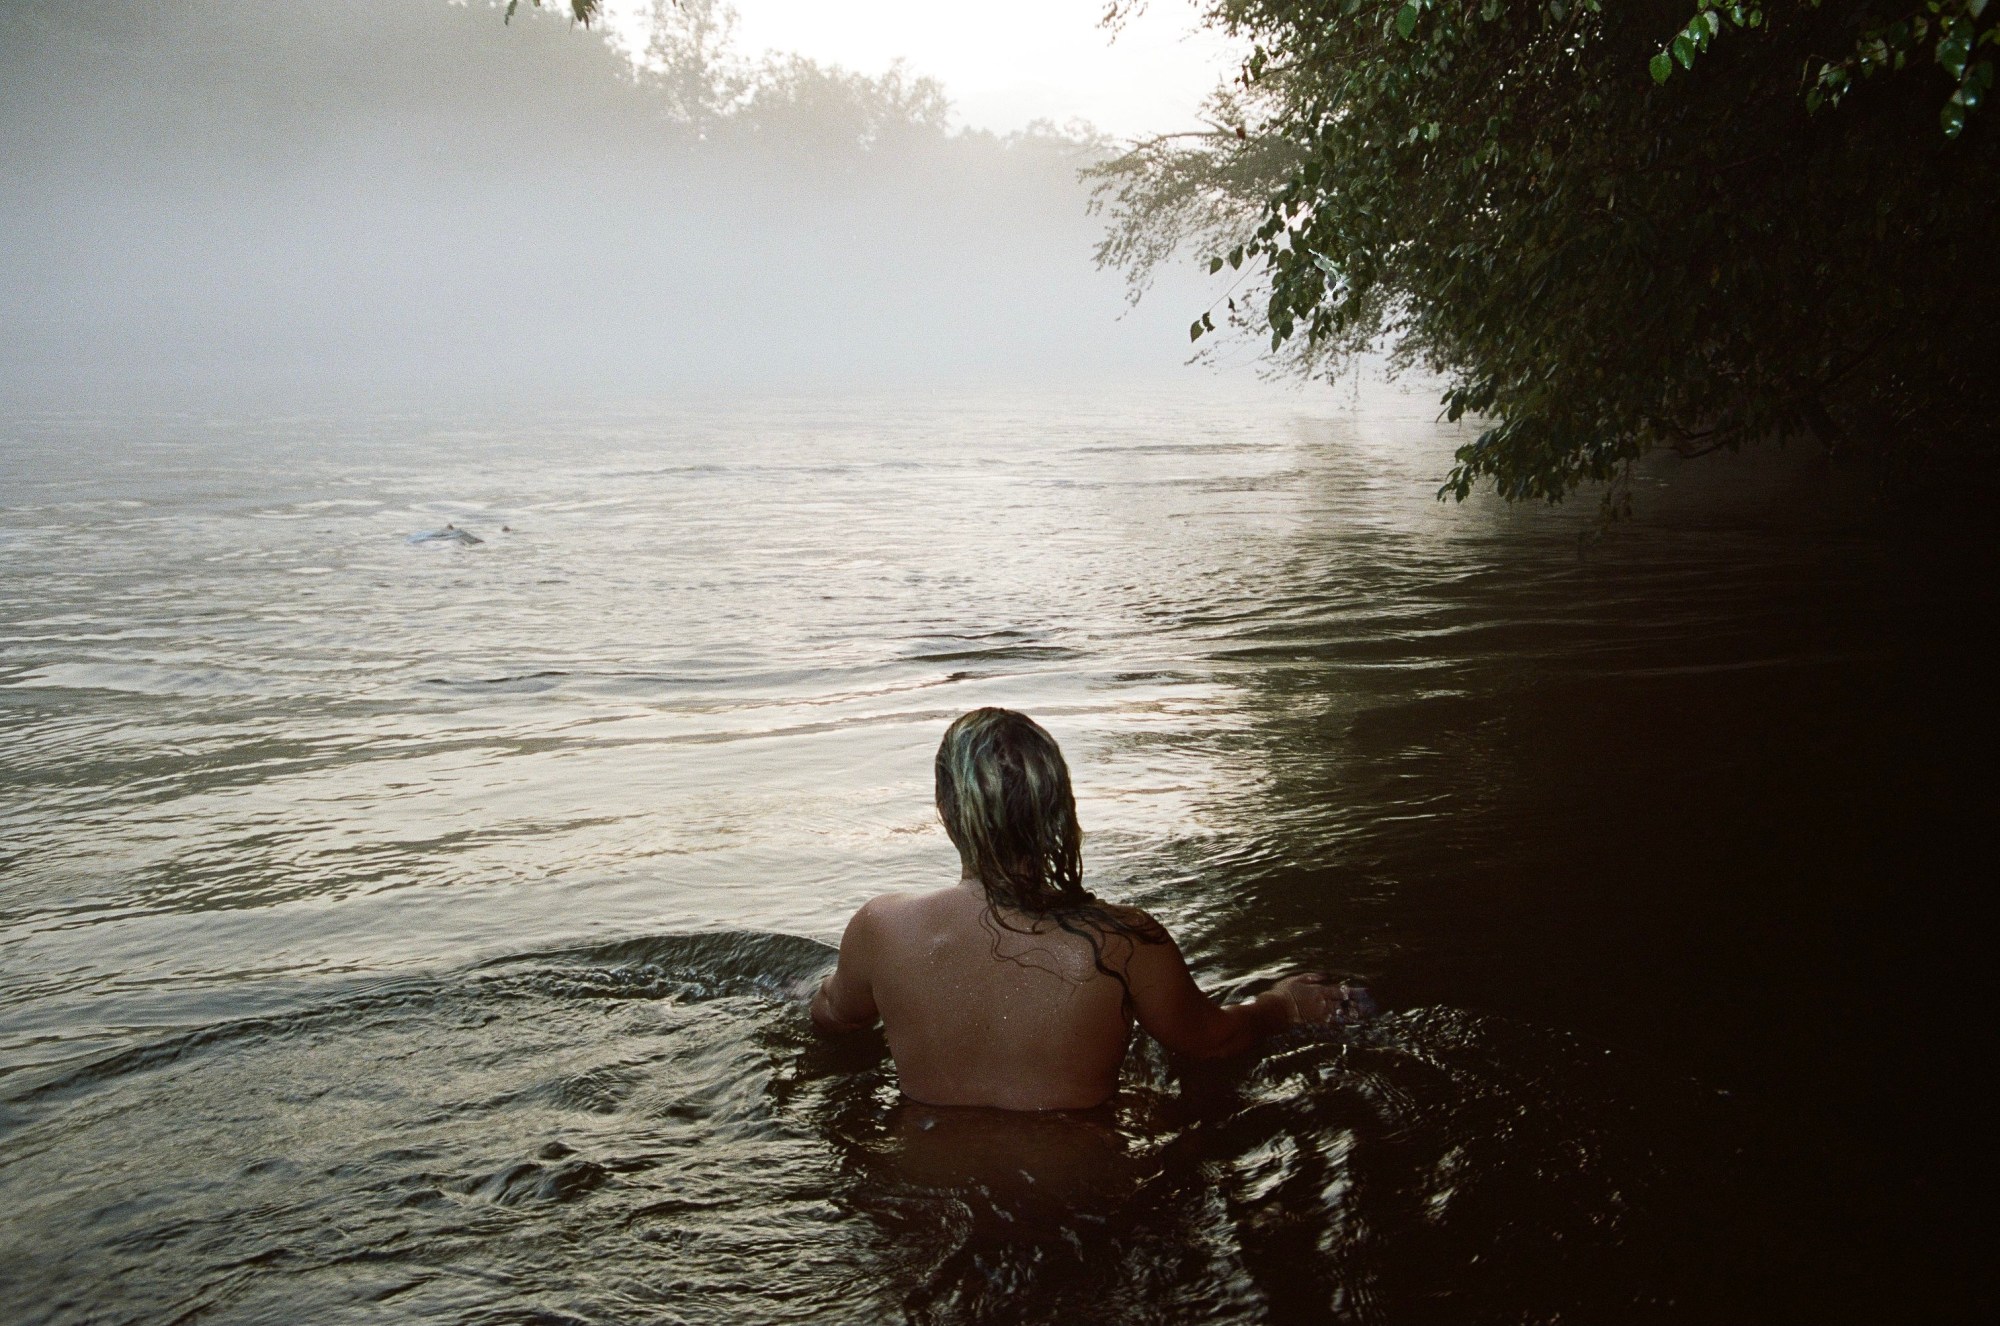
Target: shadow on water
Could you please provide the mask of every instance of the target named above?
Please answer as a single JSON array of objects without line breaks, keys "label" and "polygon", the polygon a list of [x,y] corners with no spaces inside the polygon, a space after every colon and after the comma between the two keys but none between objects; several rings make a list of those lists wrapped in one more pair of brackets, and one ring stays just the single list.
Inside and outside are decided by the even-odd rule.
[{"label": "shadow on water", "polygon": [[[1982,689],[1979,640],[1992,623],[1991,554],[1948,531],[1884,530],[1903,514],[1841,500],[1789,512],[1764,484],[1755,511],[1731,510],[1724,475],[1687,505],[1654,495],[1651,520],[1587,550],[1532,536],[1459,549],[1447,566],[1368,555],[1340,531],[1301,542],[1328,602],[1250,640],[1220,642],[1251,702],[1262,777],[1219,799],[1223,849],[1183,844],[1172,887],[1196,897],[1216,947],[1278,964],[1294,953],[1363,972],[1400,1005],[1488,1012],[1425,1015],[1477,1030],[1456,1056],[1512,1027],[1561,1027],[1657,1079],[1615,1096],[1523,1045],[1485,1069],[1515,1083],[1544,1065],[1559,1089],[1516,1097],[1527,1128],[1470,1162],[1492,1196],[1484,1228],[1554,1243],[1510,1260],[1403,1234],[1382,1302],[1421,1304],[1424,1276],[1452,1289],[1448,1318],[1629,1320],[1648,1311],[1697,1320],[1971,1320],[1990,1310],[1996,1286],[1983,1248],[1994,1165],[1965,1144],[1982,1131],[1982,1066],[1966,1054],[1967,1010],[1991,1006],[1989,967],[1967,918],[1981,913],[1994,789],[1990,708],[1966,703]],[[1551,1187],[1530,1180],[1535,1127],[1553,1144],[1569,1126],[1604,1149]],[[1590,1219],[1623,1229],[1611,1262],[1565,1225],[1568,1204],[1595,1176]],[[1588,1297],[1618,1284],[1654,1286],[1657,1297]],[[1356,617],[1353,604],[1396,604],[1395,619]]]},{"label": "shadow on water", "polygon": [[878,1036],[831,1044],[812,1037],[795,991],[829,964],[825,945],[769,933],[674,935],[514,957],[434,978],[383,985],[291,1014],[224,1024],[16,1086],[0,1143],[0,1185],[14,1230],[0,1274],[22,1322],[405,1319],[467,1322],[1532,1320],[1688,1320],[1754,1305],[1766,1320],[1803,1315],[1783,1264],[1786,1227],[1725,1152],[1731,1129],[1715,1093],[1661,1076],[1632,1056],[1516,1020],[1429,1006],[1392,1014],[1362,1031],[1281,1041],[1262,1061],[1199,1068],[1168,1063],[1142,1038],[1114,1104],[1085,1115],[1026,1116],[924,1107],[899,1098]]}]

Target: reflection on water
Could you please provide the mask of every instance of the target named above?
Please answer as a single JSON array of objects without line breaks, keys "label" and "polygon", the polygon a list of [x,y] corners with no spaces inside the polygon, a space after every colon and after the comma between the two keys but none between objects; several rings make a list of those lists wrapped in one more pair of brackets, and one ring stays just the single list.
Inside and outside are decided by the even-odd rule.
[{"label": "reflection on water", "polygon": [[[1350,414],[1298,399],[885,401],[547,421],[15,419],[0,453],[0,1198],[0,1286],[29,1321],[398,1317],[441,1321],[1925,1319],[1978,1315],[1991,1289],[1958,1216],[1985,1190],[1953,1008],[1979,996],[1958,906],[1992,799],[1967,641],[1980,613],[1918,540],[1800,457],[1648,472],[1638,527],[1579,551],[1595,513],[1430,503],[1448,445],[1425,397],[1385,390]],[[1365,973],[1395,1012],[1363,1031],[1286,1042],[1258,1064],[1191,1068],[1136,1046],[1119,1097],[1103,1114],[1028,1119],[899,1103],[879,1041],[817,1043],[792,997],[851,908],[878,890],[933,885],[956,864],[928,809],[929,755],[945,720],[986,702],[1035,712],[1072,756],[1094,885],[1167,919],[1203,978],[1221,987],[1303,964]],[[484,542],[407,541],[450,523]]]},{"label": "reflection on water", "polygon": [[[1041,1117],[920,1106],[898,1099],[880,1043],[818,1043],[786,986],[826,968],[828,948],[783,936],[715,934],[632,942],[521,958],[442,977],[387,983],[289,1015],[218,1025],[87,1065],[15,1095],[5,1174],[17,1221],[14,1274],[60,1290],[47,1319],[296,1318],[303,1303],[325,1318],[393,1303],[393,1315],[446,1320],[1127,1320],[1286,1320],[1300,1314],[1403,1316],[1444,1295],[1478,1320],[1532,1302],[1540,1312],[1652,1316],[1660,1288],[1648,1199],[1708,1195],[1651,1155],[1669,1118],[1627,1069],[1561,1035],[1440,1009],[1391,1016],[1361,1036],[1295,1040],[1260,1063],[1186,1080],[1142,1049],[1113,1108]],[[1728,1256],[1705,1229],[1673,1243]],[[1677,1088],[1672,1110],[1702,1109],[1696,1092]],[[1709,1218],[1740,1236],[1740,1217],[1723,1209]]]}]

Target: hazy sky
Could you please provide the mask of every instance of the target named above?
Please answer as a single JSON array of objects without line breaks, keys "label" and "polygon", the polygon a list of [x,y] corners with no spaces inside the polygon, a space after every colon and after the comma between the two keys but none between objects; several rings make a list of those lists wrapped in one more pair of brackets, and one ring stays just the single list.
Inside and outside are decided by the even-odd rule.
[{"label": "hazy sky", "polygon": [[[1191,127],[1201,99],[1238,63],[1234,45],[1197,25],[1192,0],[1152,0],[1146,12],[1115,35],[1100,26],[1103,0],[1015,0],[1005,5],[971,5],[940,0],[733,0],[741,19],[738,41],[745,52],[784,51],[874,74],[899,57],[945,84],[961,124],[1005,133],[1035,119],[1084,118],[1113,135],[1133,136]],[[643,26],[646,0],[612,0],[613,21],[625,32]]]}]

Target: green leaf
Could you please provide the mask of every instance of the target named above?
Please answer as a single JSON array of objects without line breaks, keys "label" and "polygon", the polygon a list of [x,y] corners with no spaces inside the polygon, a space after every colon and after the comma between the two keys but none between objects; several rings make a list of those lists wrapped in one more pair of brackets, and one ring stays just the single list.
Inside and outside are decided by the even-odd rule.
[{"label": "green leaf", "polygon": [[1965,125],[1965,107],[1954,102],[1947,102],[1940,112],[1940,123],[1946,136],[1954,139],[1959,136]]},{"label": "green leaf", "polygon": [[[1266,353],[1312,372],[1378,341],[1452,364],[1469,395],[1443,403],[1447,418],[1509,424],[1462,457],[1450,483],[1549,499],[1607,477],[1660,440],[1714,417],[1747,437],[1786,426],[1797,381],[1817,381],[1855,332],[1819,317],[1830,281],[1854,288],[1856,309],[1918,311],[1947,329],[1917,352],[1859,364],[1840,386],[1859,410],[1917,397],[1941,413],[1953,395],[1929,361],[1945,362],[1990,425],[2000,414],[2000,378],[1971,368],[1980,314],[2000,305],[2000,265],[1883,262],[1884,250],[1923,254],[1931,237],[1898,231],[1907,204],[1950,198],[1919,214],[1972,254],[1991,247],[1990,181],[1947,136],[1977,125],[1980,150],[2000,108],[2000,29],[1979,18],[1956,81],[1934,59],[1945,15],[1967,23],[1973,2],[2000,18],[2000,3],[1966,0],[1798,3],[1775,27],[1806,18],[1827,40],[1761,33],[1777,0],[1676,0],[1641,37],[1613,3],[1572,33],[1551,30],[1552,0],[1369,0],[1342,19],[1348,0],[1212,0],[1202,11],[1246,15],[1245,34],[1272,52],[1257,107],[1261,141],[1291,146],[1298,155],[1247,171],[1232,135],[1182,155],[1140,154],[1109,178],[1145,184],[1130,233],[1178,238],[1189,219],[1241,228],[1259,290],[1190,334],[1194,344],[1230,324],[1229,355]],[[1769,151],[1771,124],[1728,111],[1768,89],[1806,110],[1854,178],[1829,205],[1800,206],[1823,161]],[[1846,106],[1841,93],[1885,74],[1905,50],[1915,109],[1958,100],[1930,126],[1871,96]],[[1741,159],[1786,187],[1719,192],[1701,163]],[[1912,184],[1902,165],[1928,143],[1947,155],[1935,178]],[[1684,233],[1699,262],[1659,262],[1659,235]],[[1717,314],[1756,333],[1740,350],[1712,332]],[[1232,265],[1233,251],[1194,248],[1197,263]],[[1570,18],[1595,13],[1591,0],[1563,0]],[[1990,61],[1997,82],[1974,87],[1979,62]],[[1683,92],[1715,102],[1697,116]]]},{"label": "green leaf", "polygon": [[1208,272],[1212,275],[1220,271],[1223,265],[1223,260],[1217,256],[1210,259],[1208,267]]},{"label": "green leaf", "polygon": [[1240,269],[1244,255],[1244,246],[1238,245],[1233,249],[1228,258],[1229,266],[1233,269]]},{"label": "green leaf", "polygon": [[1202,336],[1204,329],[1201,319],[1196,319],[1190,326],[1189,336],[1191,342],[1196,341]]}]

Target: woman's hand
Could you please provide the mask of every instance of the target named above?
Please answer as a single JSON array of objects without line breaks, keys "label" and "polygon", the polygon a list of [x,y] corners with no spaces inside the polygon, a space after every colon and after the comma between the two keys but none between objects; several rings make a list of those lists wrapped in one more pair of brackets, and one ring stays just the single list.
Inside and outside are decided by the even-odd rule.
[{"label": "woman's hand", "polygon": [[1355,1025],[1376,1014],[1374,1001],[1365,987],[1336,980],[1325,973],[1299,973],[1278,981],[1272,988],[1272,993],[1282,996],[1290,1006],[1293,1024],[1332,1025]]}]

